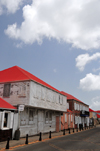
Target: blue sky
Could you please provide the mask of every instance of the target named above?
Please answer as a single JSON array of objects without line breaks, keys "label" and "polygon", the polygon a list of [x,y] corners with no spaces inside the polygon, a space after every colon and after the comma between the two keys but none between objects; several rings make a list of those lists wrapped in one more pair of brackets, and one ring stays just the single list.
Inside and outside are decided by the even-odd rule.
[{"label": "blue sky", "polygon": [[51,85],[59,90],[64,91],[71,94],[87,104],[89,104],[92,109],[96,110],[100,110],[100,51],[100,21],[99,17],[100,11],[100,4],[99,0],[87,0],[86,2],[83,0],[66,0],[62,4],[62,0],[47,0],[49,1],[41,0],[16,0],[18,1],[10,0],[0,0],[0,63],[0,70],[2,70],[16,65],[28,71]]}]

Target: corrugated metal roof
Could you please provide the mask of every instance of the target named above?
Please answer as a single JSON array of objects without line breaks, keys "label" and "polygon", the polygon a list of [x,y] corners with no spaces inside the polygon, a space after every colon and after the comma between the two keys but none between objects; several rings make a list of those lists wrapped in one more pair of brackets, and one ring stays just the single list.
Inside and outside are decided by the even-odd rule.
[{"label": "corrugated metal roof", "polygon": [[13,66],[13,67],[0,71],[0,83],[8,82],[23,81],[28,80],[32,80],[36,82],[49,88],[57,92],[62,94],[60,91],[50,85],[38,78],[27,71],[17,66]]},{"label": "corrugated metal roof", "polygon": [[89,107],[89,112],[96,112],[90,108]]},{"label": "corrugated metal roof", "polygon": [[11,109],[16,110],[16,107],[13,106],[4,100],[5,99],[0,98],[0,109],[9,109],[13,110]]},{"label": "corrugated metal roof", "polygon": [[94,112],[99,113],[100,113],[100,110],[98,110]]}]

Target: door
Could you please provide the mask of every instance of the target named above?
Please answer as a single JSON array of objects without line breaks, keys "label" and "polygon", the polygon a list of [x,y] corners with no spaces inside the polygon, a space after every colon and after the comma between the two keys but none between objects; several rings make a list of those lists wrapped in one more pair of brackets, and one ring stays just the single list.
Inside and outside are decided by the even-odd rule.
[{"label": "door", "polygon": [[38,110],[38,133],[42,132],[43,134],[43,111],[42,110]]},{"label": "door", "polygon": [[56,116],[56,132],[59,132],[59,116]]}]

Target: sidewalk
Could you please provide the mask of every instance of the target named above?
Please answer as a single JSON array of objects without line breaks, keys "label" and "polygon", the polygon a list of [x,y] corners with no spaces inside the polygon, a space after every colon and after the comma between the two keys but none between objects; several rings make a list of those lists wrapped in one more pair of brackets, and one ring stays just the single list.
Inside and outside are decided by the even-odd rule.
[{"label": "sidewalk", "polygon": [[[12,149],[19,147],[27,145],[25,144],[26,138],[20,138],[20,140],[10,140],[9,146],[10,146],[9,150],[14,150]],[[28,137],[28,144],[31,144],[39,142],[39,136],[30,136],[32,137]],[[59,131],[61,132],[56,133],[58,132],[52,132],[51,135],[52,138],[51,139],[64,136],[63,133],[63,131]],[[0,142],[0,151],[6,150],[5,147],[6,147],[7,141],[3,141],[5,142]],[[49,139],[49,133],[45,133],[47,134],[42,134],[42,141],[50,140]],[[68,135],[72,134],[76,133],[77,133],[77,132],[76,128],[74,131],[74,133],[73,132],[73,130],[70,131],[70,134],[69,133],[69,131],[67,130],[65,131],[65,135]],[[87,130],[78,131],[79,132],[85,131],[90,129],[85,129]]]}]

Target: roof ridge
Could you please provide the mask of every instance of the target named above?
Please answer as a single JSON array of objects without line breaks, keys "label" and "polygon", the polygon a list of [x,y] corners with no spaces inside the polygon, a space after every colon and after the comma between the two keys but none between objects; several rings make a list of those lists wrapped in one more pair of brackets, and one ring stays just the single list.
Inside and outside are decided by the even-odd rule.
[{"label": "roof ridge", "polygon": [[[31,78],[25,73],[24,69],[23,69],[18,66],[16,66],[19,70],[31,80]],[[29,73],[28,70],[27,72]]]},{"label": "roof ridge", "polygon": [[[32,79],[30,76],[28,76],[26,72],[27,72],[33,76],[40,80],[49,86],[45,86],[51,89],[55,89],[55,91],[61,93],[62,92],[52,86],[46,82],[37,77],[38,77],[25,70],[22,68],[19,67],[19,66],[15,66],[20,69],[19,69],[23,74],[26,75],[30,80],[32,80],[38,83],[41,84],[41,83],[38,82],[35,80]],[[43,85],[43,84],[42,84]],[[51,88],[50,88],[51,87]]]}]

